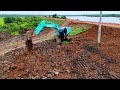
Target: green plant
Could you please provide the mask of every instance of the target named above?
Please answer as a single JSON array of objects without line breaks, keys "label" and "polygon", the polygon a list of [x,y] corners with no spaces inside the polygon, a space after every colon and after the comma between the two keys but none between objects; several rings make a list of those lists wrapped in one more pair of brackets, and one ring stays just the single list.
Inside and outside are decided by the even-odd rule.
[{"label": "green plant", "polygon": [[69,44],[69,41],[66,41],[66,40],[61,43],[65,44]]},{"label": "green plant", "polygon": [[51,17],[55,18],[59,18],[57,14],[55,14]]},{"label": "green plant", "polygon": [[3,26],[5,24],[4,21],[4,17],[0,17],[0,26]]},{"label": "green plant", "polygon": [[76,28],[68,35],[73,36],[74,36],[78,34],[86,31],[84,28]]},{"label": "green plant", "polygon": [[20,35],[19,34],[19,32],[17,31],[13,32],[12,31],[11,35],[16,36]]},{"label": "green plant", "polygon": [[5,17],[4,20],[5,24],[9,23],[13,23],[15,20],[15,18],[11,17]]},{"label": "green plant", "polygon": [[61,16],[62,19],[66,19],[66,16]]}]

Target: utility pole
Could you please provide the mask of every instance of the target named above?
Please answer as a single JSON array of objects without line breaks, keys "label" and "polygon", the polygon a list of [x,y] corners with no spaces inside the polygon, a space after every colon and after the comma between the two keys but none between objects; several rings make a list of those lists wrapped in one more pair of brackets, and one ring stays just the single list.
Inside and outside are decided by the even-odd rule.
[{"label": "utility pole", "polygon": [[100,45],[101,43],[100,44],[101,32],[101,25],[102,15],[102,11],[100,11],[100,16],[99,21],[98,34],[98,39],[97,44]]}]

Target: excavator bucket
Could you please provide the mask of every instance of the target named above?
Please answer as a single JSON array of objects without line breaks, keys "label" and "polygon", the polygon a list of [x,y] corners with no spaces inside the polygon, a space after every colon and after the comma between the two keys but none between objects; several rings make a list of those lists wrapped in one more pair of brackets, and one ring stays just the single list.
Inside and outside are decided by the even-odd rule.
[{"label": "excavator bucket", "polygon": [[33,31],[29,30],[31,31],[27,31],[26,42],[25,42],[27,50],[30,51],[33,49],[33,44],[32,40],[33,36]]},{"label": "excavator bucket", "polygon": [[33,48],[32,38],[28,39],[26,41],[26,46],[28,51],[31,51]]}]

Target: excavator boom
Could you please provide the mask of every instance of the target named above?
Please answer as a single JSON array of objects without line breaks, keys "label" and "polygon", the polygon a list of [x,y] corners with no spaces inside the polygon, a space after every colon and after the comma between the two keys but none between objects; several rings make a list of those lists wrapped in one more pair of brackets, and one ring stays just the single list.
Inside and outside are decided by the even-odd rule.
[{"label": "excavator boom", "polygon": [[[59,30],[61,29],[58,25],[53,23],[54,22],[47,22],[44,20],[42,21],[41,21],[37,27],[34,32],[35,35],[38,35],[43,29],[44,28],[55,28],[56,30],[57,35],[59,35]],[[67,31],[67,35],[68,34],[71,32],[71,28],[70,27],[66,27]]]},{"label": "excavator boom", "polygon": [[43,28],[47,27],[45,28],[53,28],[57,29],[58,32],[60,29],[60,27],[58,25],[51,22],[46,23],[46,21],[44,20],[40,22],[40,23],[35,30],[34,34],[35,32],[35,35],[38,35],[43,29]]}]

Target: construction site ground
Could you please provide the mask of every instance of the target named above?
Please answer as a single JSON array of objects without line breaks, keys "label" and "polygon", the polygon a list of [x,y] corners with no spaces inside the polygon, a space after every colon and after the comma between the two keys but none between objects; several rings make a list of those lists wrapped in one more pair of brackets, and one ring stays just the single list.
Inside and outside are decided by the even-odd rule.
[{"label": "construction site ground", "polygon": [[42,31],[39,35],[34,38],[33,39],[33,50],[30,52],[28,52],[25,46],[25,37],[26,33],[19,35],[21,36],[13,37],[5,33],[1,33],[2,37],[1,35],[0,42],[0,79],[119,79],[120,77],[120,24],[118,24],[102,23],[101,44],[101,46],[97,46],[98,24],[99,23],[92,22],[88,22],[76,20],[66,20],[65,23],[64,22],[62,26],[68,26],[72,27],[76,25],[78,27],[84,27],[87,31],[83,33],[79,34],[75,36],[71,36],[71,40],[69,44],[67,44],[57,45],[55,41],[51,39],[53,38],[52,37],[56,35],[54,29],[47,29]]}]

